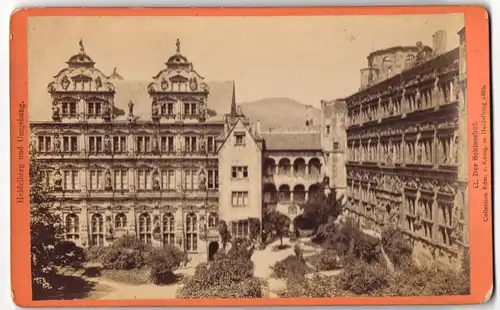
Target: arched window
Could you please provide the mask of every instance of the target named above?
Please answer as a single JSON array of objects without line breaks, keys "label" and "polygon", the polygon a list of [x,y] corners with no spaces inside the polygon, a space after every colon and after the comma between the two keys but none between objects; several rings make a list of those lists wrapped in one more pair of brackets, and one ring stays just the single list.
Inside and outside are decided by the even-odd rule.
[{"label": "arched window", "polygon": [[208,219],[208,227],[211,228],[216,228],[218,224],[218,214],[216,213],[210,213]]},{"label": "arched window", "polygon": [[290,187],[287,185],[281,185],[279,189],[280,197],[280,202],[283,203],[289,203],[291,199]]},{"label": "arched window", "polygon": [[125,214],[124,213],[120,213],[115,216],[115,229],[126,229],[127,225],[127,218]]},{"label": "arched window", "polygon": [[173,214],[171,213],[166,213],[163,217],[163,239],[164,245],[170,244],[173,245],[175,244],[175,219]]},{"label": "arched window", "polygon": [[104,223],[102,215],[98,213],[95,214],[91,216],[91,237],[92,245],[96,246],[100,246],[104,245]]},{"label": "arched window", "polygon": [[79,219],[77,215],[73,213],[66,216],[66,239],[71,240],[75,241],[79,239]]},{"label": "arched window", "polygon": [[197,224],[197,219],[196,214],[192,213],[189,213],[186,217],[186,251],[193,252],[197,251],[197,243],[198,239],[197,230],[198,229]]},{"label": "arched window", "polygon": [[152,242],[152,235],[151,218],[149,214],[145,213],[144,213],[140,215],[139,220],[139,237],[141,241],[147,244],[151,244]]}]

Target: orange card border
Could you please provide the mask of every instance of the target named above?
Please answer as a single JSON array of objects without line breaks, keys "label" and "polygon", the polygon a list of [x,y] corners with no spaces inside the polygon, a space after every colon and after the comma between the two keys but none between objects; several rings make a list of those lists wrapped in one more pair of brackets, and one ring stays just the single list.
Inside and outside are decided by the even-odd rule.
[{"label": "orange card border", "polygon": [[[260,306],[367,305],[436,304],[462,304],[481,303],[490,299],[493,291],[493,259],[491,185],[490,80],[489,20],[487,10],[480,6],[402,6],[398,7],[340,7],[220,8],[40,8],[22,9],[12,13],[10,38],[11,144],[11,278],[13,300],[20,307],[77,307],[110,306]],[[472,122],[486,122],[489,139],[484,143],[479,139],[479,151],[485,146],[489,152],[486,165],[481,167],[479,179],[487,177],[487,192],[472,189],[472,169],[469,163],[469,202],[477,202],[470,205],[470,230],[471,294],[466,296],[412,297],[339,297],[315,299],[302,299],[298,298],[282,299],[192,300],[175,299],[153,300],[59,300],[33,301],[31,292],[29,206],[28,198],[21,202],[16,202],[17,187],[21,186],[24,192],[24,197],[28,197],[29,186],[28,173],[28,117],[23,105],[28,106],[27,23],[29,17],[34,16],[292,16],[315,15],[382,15],[405,14],[442,14],[444,13],[464,13],[466,30],[469,160],[472,164]],[[487,103],[481,116],[481,88],[486,88]],[[21,176],[24,182],[16,181]],[[25,156],[20,156],[22,150]]]}]

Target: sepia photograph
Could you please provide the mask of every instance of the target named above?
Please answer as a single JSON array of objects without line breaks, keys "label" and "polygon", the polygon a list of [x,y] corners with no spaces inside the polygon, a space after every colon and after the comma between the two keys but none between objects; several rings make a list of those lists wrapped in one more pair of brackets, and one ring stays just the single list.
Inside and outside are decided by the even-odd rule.
[{"label": "sepia photograph", "polygon": [[32,296],[34,300],[112,300],[375,297],[470,295],[469,227],[466,45],[464,13],[449,14],[274,16],[38,16],[27,18],[30,240]]}]

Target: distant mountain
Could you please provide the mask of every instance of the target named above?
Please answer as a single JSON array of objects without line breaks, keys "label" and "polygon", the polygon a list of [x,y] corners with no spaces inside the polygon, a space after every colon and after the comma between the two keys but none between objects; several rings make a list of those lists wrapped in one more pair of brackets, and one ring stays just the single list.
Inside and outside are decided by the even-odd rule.
[{"label": "distant mountain", "polygon": [[307,114],[313,121],[313,126],[317,126],[320,125],[321,117],[321,113],[320,109],[304,104],[293,99],[282,97],[278,97],[276,98],[265,98],[250,102],[239,103],[244,114],[253,121],[260,120],[262,130],[267,130],[270,128],[282,127],[289,128],[304,128],[306,124],[306,111],[307,109]]}]

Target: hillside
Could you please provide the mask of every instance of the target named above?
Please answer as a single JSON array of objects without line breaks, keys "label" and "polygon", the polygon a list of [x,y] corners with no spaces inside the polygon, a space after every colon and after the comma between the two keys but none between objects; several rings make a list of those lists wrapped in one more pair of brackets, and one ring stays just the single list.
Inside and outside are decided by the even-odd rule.
[{"label": "hillside", "polygon": [[[306,121],[306,105],[293,99],[285,98],[265,98],[256,101],[240,103],[238,105],[242,106],[243,113],[253,121],[260,120],[262,130],[267,130],[271,127],[304,128]],[[309,107],[309,115],[313,120],[314,127],[315,126],[319,125],[321,120],[321,113],[320,109],[313,107]]]}]

